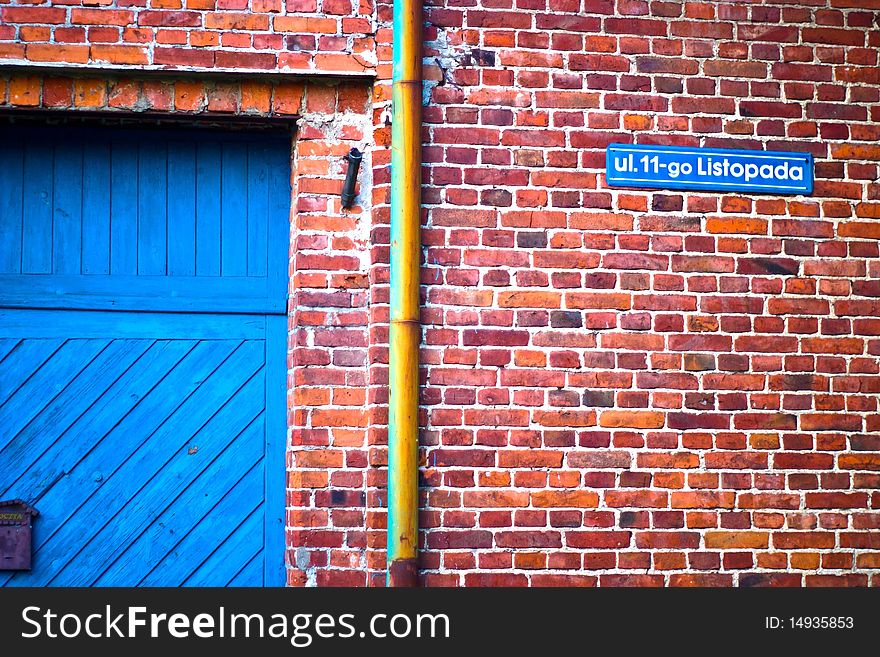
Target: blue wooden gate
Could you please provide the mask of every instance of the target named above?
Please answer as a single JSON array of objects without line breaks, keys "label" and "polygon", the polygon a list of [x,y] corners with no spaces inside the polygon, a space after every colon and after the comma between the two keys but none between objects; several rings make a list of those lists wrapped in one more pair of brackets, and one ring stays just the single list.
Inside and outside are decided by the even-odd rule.
[{"label": "blue wooden gate", "polygon": [[40,510],[35,526],[32,572],[0,572],[0,585],[161,585],[284,585],[287,252],[290,193],[289,135],[155,128],[151,129],[41,127],[0,130],[0,499],[22,498]]}]

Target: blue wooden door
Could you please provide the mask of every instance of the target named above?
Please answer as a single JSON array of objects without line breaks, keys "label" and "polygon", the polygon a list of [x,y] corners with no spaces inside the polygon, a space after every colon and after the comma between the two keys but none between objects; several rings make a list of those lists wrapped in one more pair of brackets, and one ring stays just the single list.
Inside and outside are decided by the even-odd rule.
[{"label": "blue wooden door", "polygon": [[0,499],[22,498],[41,512],[34,526],[33,569],[29,572],[0,571],[0,585],[73,586],[245,586],[284,585],[286,322],[288,220],[290,192],[289,137],[283,134],[231,134],[208,130],[42,127],[5,129],[0,134]]}]

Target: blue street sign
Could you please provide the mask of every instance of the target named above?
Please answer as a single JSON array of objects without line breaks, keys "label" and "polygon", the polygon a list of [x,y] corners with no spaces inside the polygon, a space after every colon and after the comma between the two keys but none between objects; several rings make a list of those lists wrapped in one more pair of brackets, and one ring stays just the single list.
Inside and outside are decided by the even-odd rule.
[{"label": "blue street sign", "polygon": [[629,187],[752,192],[767,194],[811,194],[813,190],[813,159],[810,153],[645,145],[611,144],[606,148],[606,180],[609,187]]}]

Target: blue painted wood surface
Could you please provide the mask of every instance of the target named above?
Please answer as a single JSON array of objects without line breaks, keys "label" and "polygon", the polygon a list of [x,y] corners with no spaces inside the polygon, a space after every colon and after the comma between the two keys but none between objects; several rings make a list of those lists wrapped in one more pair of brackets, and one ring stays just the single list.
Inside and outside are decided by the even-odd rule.
[{"label": "blue painted wood surface", "polygon": [[[15,128],[0,128],[0,275],[36,275],[23,283],[52,293],[29,296],[6,284],[0,285],[0,307],[81,307],[114,310],[124,303],[155,301],[155,311],[278,313],[287,289],[279,286],[279,273],[287,278],[287,249],[276,241],[289,235],[290,141],[283,135],[248,135],[179,130],[106,130],[69,128]],[[93,284],[92,276],[128,276],[108,291],[104,282],[101,295],[82,293]],[[247,308],[238,294],[244,280],[248,285]]]},{"label": "blue painted wood surface", "polygon": [[0,161],[7,165],[0,167],[0,216],[8,218],[0,224],[0,274],[13,272],[20,273],[21,269],[22,221],[23,157],[23,150],[19,144],[0,142]]},{"label": "blue painted wood surface", "polygon": [[34,526],[34,569],[30,572],[0,572],[0,586],[160,585],[275,586],[284,584],[286,401],[286,311],[289,192],[289,137],[187,131],[25,128],[0,138],[0,499],[23,497],[42,513]]}]

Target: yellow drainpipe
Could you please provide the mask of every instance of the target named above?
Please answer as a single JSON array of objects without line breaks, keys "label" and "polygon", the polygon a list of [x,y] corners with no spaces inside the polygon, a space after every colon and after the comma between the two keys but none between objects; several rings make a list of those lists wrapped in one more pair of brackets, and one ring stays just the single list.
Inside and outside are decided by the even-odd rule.
[{"label": "yellow drainpipe", "polygon": [[410,587],[417,585],[418,510],[418,419],[420,322],[419,313],[420,246],[422,46],[422,0],[393,0],[393,66],[392,111],[390,300],[388,470],[387,586]]}]

